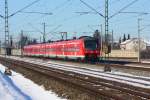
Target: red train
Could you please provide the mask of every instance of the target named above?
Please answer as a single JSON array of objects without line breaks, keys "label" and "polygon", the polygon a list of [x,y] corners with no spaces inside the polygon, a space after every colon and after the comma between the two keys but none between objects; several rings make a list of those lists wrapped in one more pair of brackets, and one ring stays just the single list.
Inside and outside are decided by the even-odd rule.
[{"label": "red train", "polygon": [[49,43],[37,44],[24,46],[23,51],[23,55],[28,56],[36,56],[40,57],[38,56],[53,58],[59,58],[68,59],[85,60],[85,59],[88,60],[94,59],[96,60],[98,59],[101,53],[98,46],[98,42],[95,38],[91,37],[81,37],[81,38],[73,40],[62,41]]}]

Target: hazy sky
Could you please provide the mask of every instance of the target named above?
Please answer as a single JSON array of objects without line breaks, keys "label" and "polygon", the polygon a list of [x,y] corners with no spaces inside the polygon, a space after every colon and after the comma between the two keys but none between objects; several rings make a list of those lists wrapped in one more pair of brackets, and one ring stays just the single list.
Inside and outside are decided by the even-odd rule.
[{"label": "hazy sky", "polygon": [[[86,6],[79,0],[41,0],[35,4],[27,9],[24,10],[24,12],[46,12],[53,13],[53,15],[28,14],[24,13],[19,13],[9,19],[10,30],[10,34],[12,34],[14,38],[18,38],[18,34],[19,35],[21,30],[24,30],[26,34],[31,35],[29,36],[38,38],[42,35],[41,34],[40,32],[27,32],[30,31],[43,31],[43,27],[42,24],[44,21],[47,25],[46,26],[46,31],[47,33],[52,32],[54,32],[47,35],[47,39],[55,39],[60,38],[60,34],[55,32],[69,32],[69,36],[74,36],[76,34],[77,36],[84,35],[91,35],[94,30],[99,29],[100,29],[100,24],[104,24],[104,18],[97,14]],[[141,33],[142,37],[146,39],[150,39],[150,25],[149,27],[145,27],[145,25],[149,25],[150,19],[150,15],[126,14],[120,13],[109,20],[109,27],[110,31],[114,30],[114,35],[115,39],[117,39],[125,33],[126,34],[131,34],[132,37],[137,37],[137,20],[138,18],[142,18],[141,24],[141,28],[145,28]],[[131,6],[124,10],[123,12],[143,12],[150,13],[150,0],[139,0]],[[122,8],[134,0],[109,0],[109,16],[110,16],[117,12]],[[34,1],[35,0],[8,0],[9,4],[9,14],[11,14],[20,9],[24,7]],[[104,1],[106,0],[83,0],[87,3],[104,15]],[[0,21],[0,36],[2,40],[4,37],[4,21],[2,18]],[[6,0],[1,0],[0,3],[0,14],[4,16],[4,1]],[[93,13],[81,15],[75,12],[93,12]]]}]

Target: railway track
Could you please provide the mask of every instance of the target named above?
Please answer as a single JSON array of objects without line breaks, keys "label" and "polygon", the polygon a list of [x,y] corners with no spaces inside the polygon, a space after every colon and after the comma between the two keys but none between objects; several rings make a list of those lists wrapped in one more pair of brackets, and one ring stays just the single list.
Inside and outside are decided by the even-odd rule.
[{"label": "railway track", "polygon": [[2,57],[0,59],[1,61],[9,63],[14,64],[31,69],[57,78],[70,82],[79,86],[81,86],[98,94],[100,94],[108,97],[114,99],[126,100],[135,99],[135,100],[140,99],[150,99],[150,78],[141,77],[137,76],[132,76],[109,73],[105,73],[100,71],[93,70],[91,69],[74,66],[68,66],[61,64],[51,63],[37,59],[36,60],[34,59],[14,57],[10,57],[6,59]]},{"label": "railway track", "polygon": [[[93,65],[106,66],[107,65],[114,68],[119,68],[130,69],[137,70],[146,71],[150,71],[150,64],[146,63],[130,62],[128,63],[126,62],[125,64],[121,63],[122,64],[118,63],[114,64],[116,63],[112,63],[106,62],[107,63],[103,62],[104,63],[98,62],[92,63],[88,62],[84,62],[84,64],[89,64]],[[68,61],[70,62],[75,62],[73,61]],[[43,59],[46,60],[50,60],[48,59]],[[67,61],[63,61],[66,62],[67,62]],[[77,61],[76,63],[78,63]]]},{"label": "railway track", "polygon": [[[80,72],[80,71],[76,70],[76,68],[83,70],[83,71],[86,70],[86,71],[89,71],[89,74],[91,70],[92,72],[94,72],[94,73],[104,73],[105,74],[106,72],[98,71],[97,69],[91,69],[92,68],[80,67],[75,65],[66,65],[66,64],[51,63],[51,62],[46,62],[46,63],[48,63],[48,65],[54,66],[54,67],[57,66],[57,68],[64,68],[65,69],[68,70],[68,67],[70,69],[70,68],[73,70]],[[142,79],[147,81],[150,81],[150,78],[146,78],[147,77],[133,76],[133,75],[128,75],[129,78],[136,78],[136,79]],[[40,64],[43,63],[43,65],[45,65],[45,62],[43,63],[43,61],[39,60],[36,59],[36,61]],[[117,76],[118,74],[110,73],[108,72],[111,75]],[[126,77],[126,75],[121,74],[119,76],[121,76],[121,77]],[[30,61],[32,61],[35,62],[35,59],[30,59]],[[73,69],[72,68],[73,68]],[[82,72],[82,71],[81,72]]]},{"label": "railway track", "polygon": [[[144,71],[150,71],[150,63],[144,63],[134,62],[130,61],[132,62],[128,61],[115,61],[109,60],[111,61],[108,61],[104,62],[106,61],[94,62],[95,63],[87,62],[83,62],[81,63],[88,64],[97,65],[102,66],[109,65],[111,67],[117,68],[130,69]],[[53,60],[54,60],[66,62],[70,62],[73,63],[71,62],[76,63],[80,63],[78,61],[66,60],[68,61],[63,60],[55,59],[50,59]],[[26,58],[40,59],[42,58],[34,57],[28,57]],[[44,58],[44,60],[51,60],[48,58]],[[17,57],[20,57],[18,54]],[[16,57],[15,54],[14,57]]]}]

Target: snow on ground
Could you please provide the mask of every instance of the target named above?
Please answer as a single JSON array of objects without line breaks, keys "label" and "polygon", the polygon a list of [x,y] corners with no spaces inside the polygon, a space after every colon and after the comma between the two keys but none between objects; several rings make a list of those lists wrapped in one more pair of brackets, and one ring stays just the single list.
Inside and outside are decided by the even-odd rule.
[{"label": "snow on ground", "polygon": [[4,100],[13,100],[14,97],[11,95],[10,91],[9,91],[4,83],[3,84],[1,78],[0,80],[0,92],[1,90],[0,94],[0,98]]},{"label": "snow on ground", "polygon": [[0,64],[0,100],[65,100],[60,98],[55,94],[50,91],[46,91],[42,86],[38,86],[38,85],[34,83],[30,80],[26,78],[20,74],[15,72],[12,72],[12,76],[7,76],[3,74],[5,70],[5,67],[4,66]]},{"label": "snow on ground", "polygon": [[[75,68],[78,66],[72,65],[71,66],[69,65],[66,66],[66,64],[58,64],[57,66],[57,63],[53,63],[51,64],[50,62],[46,62],[42,60],[38,59],[34,60],[36,59],[32,59],[26,58],[21,59],[18,57],[10,57],[13,59],[22,60],[26,62],[30,62],[31,63],[40,65],[54,68],[63,70],[68,71],[69,71],[81,74],[90,76],[94,77],[101,78],[108,80],[112,80],[118,82],[120,82],[128,84],[139,87],[146,88],[150,89],[150,82],[146,80],[141,79],[131,78],[126,76],[114,75],[97,71],[94,69],[89,68],[89,71],[87,68],[83,69],[82,68],[84,67],[80,68]],[[67,67],[68,66],[70,67]]]},{"label": "snow on ground", "polygon": [[92,76],[93,77],[102,78],[108,80],[112,80],[118,82],[120,82],[132,85],[138,87],[146,88],[150,89],[150,83],[149,81],[140,79],[132,78],[126,76],[122,76],[115,74],[117,75],[108,74],[110,73],[105,73],[98,71],[94,71],[93,69],[87,70],[87,67],[85,71],[85,69],[77,68],[74,66],[67,67],[62,65],[63,64],[57,64],[59,65],[52,64],[54,65],[45,62],[43,61],[38,60],[38,61],[33,60],[29,59],[31,60],[27,59],[24,59],[25,62],[29,62],[34,64],[43,65],[41,66],[51,67],[57,69],[68,71],[78,73],[84,75]]}]

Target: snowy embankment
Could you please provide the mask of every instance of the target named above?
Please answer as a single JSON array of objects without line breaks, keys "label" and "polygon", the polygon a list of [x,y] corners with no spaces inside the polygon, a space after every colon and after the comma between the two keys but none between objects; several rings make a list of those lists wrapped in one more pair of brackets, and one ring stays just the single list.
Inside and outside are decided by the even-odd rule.
[{"label": "snowy embankment", "polygon": [[63,64],[50,62],[45,61],[40,59],[28,58],[25,57],[20,59],[20,57],[19,57],[9,56],[11,57],[7,57],[18,61],[22,61],[28,63],[39,65],[47,67],[54,68],[59,70],[71,72],[76,73],[81,75],[85,75],[93,77],[102,79],[109,80],[121,83],[122,84],[126,84],[137,87],[138,88],[150,89],[150,82],[149,80],[150,78],[148,77],[137,76],[125,74],[126,73],[119,74],[111,73],[107,73],[100,71],[98,71],[95,69],[83,67],[81,67],[74,65]]},{"label": "snowy embankment", "polygon": [[4,66],[0,64],[0,99],[3,100],[64,100],[60,98],[55,94],[50,91],[46,91],[42,86],[38,86],[38,85],[34,83],[30,80],[24,77],[20,74],[15,72],[12,72],[12,76],[7,76],[3,74],[5,70],[5,66]]}]

